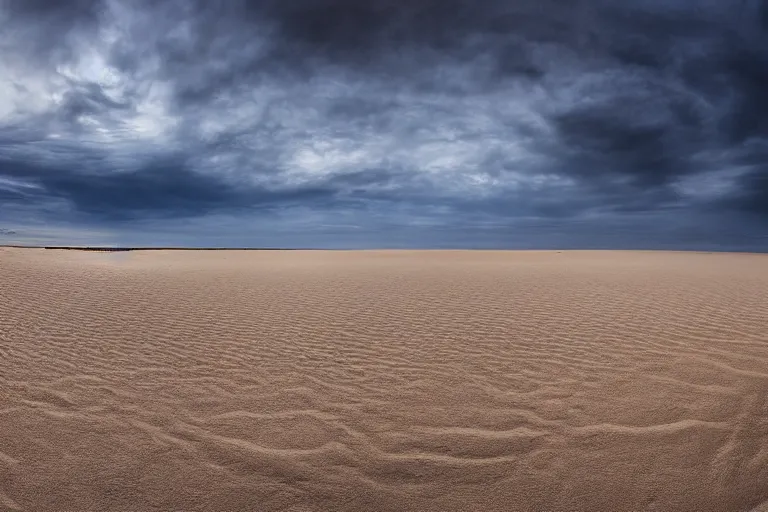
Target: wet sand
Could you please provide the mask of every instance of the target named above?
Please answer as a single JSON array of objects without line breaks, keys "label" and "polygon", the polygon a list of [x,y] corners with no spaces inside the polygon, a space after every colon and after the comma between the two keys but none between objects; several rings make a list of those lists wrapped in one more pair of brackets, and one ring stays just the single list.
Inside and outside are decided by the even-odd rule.
[{"label": "wet sand", "polygon": [[241,510],[332,511],[502,511],[735,511],[764,510],[768,501],[768,255],[654,252],[288,251],[158,251],[115,253],[0,248],[0,510],[49,511]]}]

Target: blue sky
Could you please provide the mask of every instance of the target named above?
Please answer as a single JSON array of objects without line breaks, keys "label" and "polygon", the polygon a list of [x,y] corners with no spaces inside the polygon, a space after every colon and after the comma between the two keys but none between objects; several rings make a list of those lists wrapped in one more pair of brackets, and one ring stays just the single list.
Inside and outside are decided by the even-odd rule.
[{"label": "blue sky", "polygon": [[558,0],[481,1],[457,0],[319,0],[226,2],[224,7],[200,0],[79,1],[4,0],[0,10],[0,243],[45,244],[333,247],[598,248],[768,250],[768,2]]}]

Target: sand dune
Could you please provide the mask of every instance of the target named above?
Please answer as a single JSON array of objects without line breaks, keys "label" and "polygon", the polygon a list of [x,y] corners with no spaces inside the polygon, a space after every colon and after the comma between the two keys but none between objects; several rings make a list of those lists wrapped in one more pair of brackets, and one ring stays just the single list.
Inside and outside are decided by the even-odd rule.
[{"label": "sand dune", "polygon": [[279,252],[164,252],[98,253],[6,248],[0,250],[0,510],[49,511],[217,510],[356,511],[446,510],[617,511],[764,511],[768,500],[768,255],[629,252]]}]

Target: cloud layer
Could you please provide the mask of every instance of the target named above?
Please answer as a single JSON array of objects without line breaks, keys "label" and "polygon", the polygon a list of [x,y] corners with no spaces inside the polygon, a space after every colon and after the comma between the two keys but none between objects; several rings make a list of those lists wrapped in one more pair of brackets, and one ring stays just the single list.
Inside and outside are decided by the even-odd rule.
[{"label": "cloud layer", "polygon": [[184,227],[186,244],[217,244],[216,232],[237,245],[260,245],[236,233],[268,234],[290,246],[596,246],[666,248],[727,247],[768,249],[768,2],[748,0],[736,6],[712,0],[671,1],[547,0],[427,0],[399,1],[307,0],[210,3],[201,0],[83,1],[0,0],[0,224],[18,232],[42,225],[116,232],[118,241],[155,232],[158,241]]}]

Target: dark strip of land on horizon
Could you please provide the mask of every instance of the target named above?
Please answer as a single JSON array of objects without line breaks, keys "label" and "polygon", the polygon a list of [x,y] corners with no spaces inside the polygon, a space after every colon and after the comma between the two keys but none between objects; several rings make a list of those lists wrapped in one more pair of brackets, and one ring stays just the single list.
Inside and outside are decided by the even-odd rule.
[{"label": "dark strip of land on horizon", "polygon": [[34,249],[63,250],[95,251],[100,252],[123,252],[128,251],[191,250],[199,251],[202,250],[210,251],[221,250],[238,250],[269,251],[278,250],[282,251],[305,250],[317,250],[309,248],[291,248],[269,247],[258,248],[250,247],[223,247],[219,248],[213,247],[100,247],[78,246],[42,246],[20,245],[1,245],[0,247]]}]

